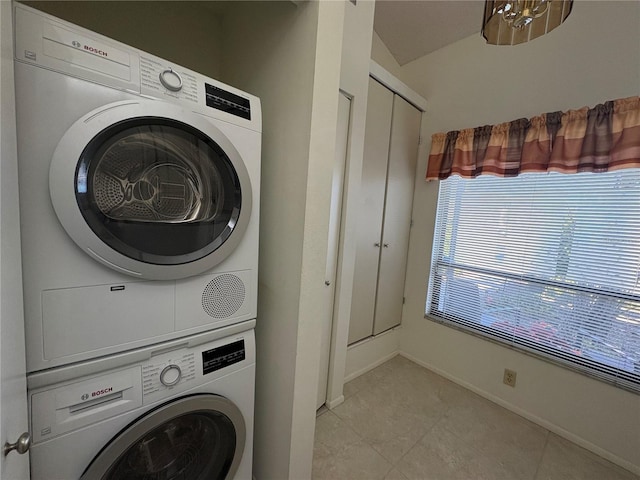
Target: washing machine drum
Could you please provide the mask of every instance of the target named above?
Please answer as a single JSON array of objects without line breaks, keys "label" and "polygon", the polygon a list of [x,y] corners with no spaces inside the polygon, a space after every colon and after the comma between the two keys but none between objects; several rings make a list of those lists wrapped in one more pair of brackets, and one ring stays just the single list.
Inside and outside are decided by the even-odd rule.
[{"label": "washing machine drum", "polygon": [[101,450],[85,471],[80,480],[221,480],[233,478],[242,458],[246,434],[244,420],[238,408],[226,398],[211,394],[184,397],[151,411],[125,428]]},{"label": "washing machine drum", "polygon": [[181,278],[206,271],[226,258],[236,247],[246,229],[251,211],[251,186],[247,170],[237,150],[224,134],[209,121],[177,107],[159,102],[118,102],[92,112],[75,123],[64,135],[54,153],[50,170],[50,192],[55,211],[68,234],[86,252],[109,267],[137,277],[156,279]]}]

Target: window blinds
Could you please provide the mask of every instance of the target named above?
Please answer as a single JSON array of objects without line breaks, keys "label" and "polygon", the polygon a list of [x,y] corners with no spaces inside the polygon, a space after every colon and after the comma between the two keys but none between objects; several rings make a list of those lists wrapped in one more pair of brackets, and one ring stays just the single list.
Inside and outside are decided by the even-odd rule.
[{"label": "window blinds", "polygon": [[463,327],[590,374],[628,389],[640,392],[640,168],[612,172],[571,174],[547,173],[526,174],[512,178],[484,176],[469,180],[454,176],[440,182],[440,187],[427,313],[441,321]]}]

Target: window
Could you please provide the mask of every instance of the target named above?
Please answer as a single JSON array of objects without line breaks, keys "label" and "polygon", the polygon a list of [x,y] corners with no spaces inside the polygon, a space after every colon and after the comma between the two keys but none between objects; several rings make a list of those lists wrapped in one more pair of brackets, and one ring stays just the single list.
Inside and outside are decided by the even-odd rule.
[{"label": "window", "polygon": [[484,176],[469,180],[453,176],[441,182],[426,312],[430,318],[474,332],[582,371],[631,390],[640,392],[640,168],[612,172],[572,174],[548,173],[525,174],[512,178]]}]

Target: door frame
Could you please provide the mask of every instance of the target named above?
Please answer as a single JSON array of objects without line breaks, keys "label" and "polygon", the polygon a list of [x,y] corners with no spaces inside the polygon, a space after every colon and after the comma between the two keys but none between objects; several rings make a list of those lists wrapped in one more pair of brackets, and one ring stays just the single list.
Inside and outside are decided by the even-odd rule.
[{"label": "door frame", "polygon": [[[0,0],[0,99],[0,119],[0,228],[0,369],[1,373],[0,392],[0,442],[15,442],[22,433],[28,431],[25,350],[23,309],[21,256],[17,177],[17,147],[15,113],[15,97],[13,63],[13,43],[12,2]],[[29,454],[19,455],[16,451],[0,456],[0,479],[17,480],[29,478]]]},{"label": "door frame", "polygon": [[[332,360],[334,356],[335,342],[332,337],[334,326],[338,317],[337,301],[337,295],[341,287],[339,272],[343,261],[343,253],[345,221],[343,212],[346,200],[346,178],[349,167],[349,157],[350,139],[353,107],[352,109],[353,96],[340,89],[336,141],[336,149],[334,161],[328,236],[328,246],[326,263],[325,284],[328,289],[328,299],[330,304],[320,340],[320,368],[316,407],[318,408],[327,402],[330,380]],[[346,108],[346,117],[342,117],[343,113],[342,107]]]},{"label": "door frame", "polygon": [[[364,340],[363,348],[358,350],[359,343],[347,349],[349,322],[351,308],[356,249],[358,208],[360,196],[361,175],[364,145],[364,133],[367,105],[367,91],[355,91],[346,88],[342,89],[353,97],[349,142],[343,199],[343,220],[339,249],[341,256],[337,271],[328,382],[326,406],[331,409],[344,402],[343,384],[380,364],[372,356],[377,350],[370,341]],[[421,139],[424,138],[425,119],[428,103],[422,96],[414,91],[400,80],[374,61],[369,60],[369,75],[400,96],[422,112]],[[384,333],[379,336],[381,348],[385,349],[390,341]],[[418,156],[426,155],[426,142],[420,140]],[[422,177],[421,172],[416,172],[416,181],[421,181]],[[377,342],[378,337],[374,337],[372,341]]]}]

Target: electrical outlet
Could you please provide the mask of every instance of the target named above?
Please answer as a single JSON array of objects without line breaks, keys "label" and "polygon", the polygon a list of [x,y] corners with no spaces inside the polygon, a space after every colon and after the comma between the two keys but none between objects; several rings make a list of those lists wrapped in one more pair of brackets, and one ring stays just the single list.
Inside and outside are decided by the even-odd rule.
[{"label": "electrical outlet", "polygon": [[515,387],[516,383],[517,372],[509,369],[504,369],[503,383],[511,387]]}]

